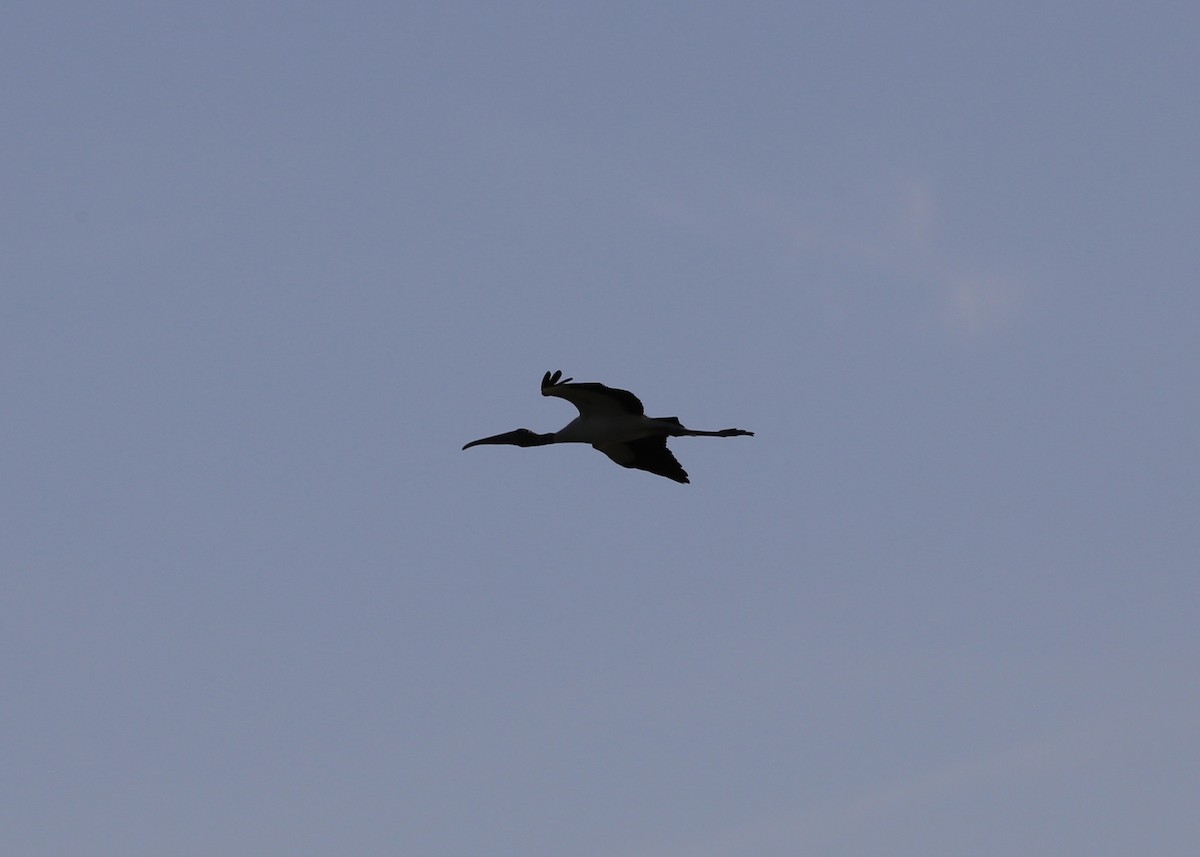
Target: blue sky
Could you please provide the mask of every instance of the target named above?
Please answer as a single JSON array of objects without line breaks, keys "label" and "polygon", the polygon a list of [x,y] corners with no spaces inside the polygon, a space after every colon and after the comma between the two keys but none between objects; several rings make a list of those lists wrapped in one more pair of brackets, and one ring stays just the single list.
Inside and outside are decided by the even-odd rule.
[{"label": "blue sky", "polygon": [[[1198,350],[1200,13],[1186,3],[507,3],[15,3],[0,38],[4,87],[2,311],[4,589],[0,605],[1,850],[21,855],[552,855],[656,857],[1195,853],[1200,583]],[[748,427],[756,438],[672,440],[691,486],[627,470],[582,447],[459,449],[468,440],[521,426],[552,432],[574,412],[536,387],[550,369],[634,390],[651,411],[699,428]]]}]

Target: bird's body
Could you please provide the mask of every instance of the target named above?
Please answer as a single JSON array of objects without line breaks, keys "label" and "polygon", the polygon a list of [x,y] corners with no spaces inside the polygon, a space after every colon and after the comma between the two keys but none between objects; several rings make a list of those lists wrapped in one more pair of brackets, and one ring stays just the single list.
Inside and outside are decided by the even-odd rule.
[{"label": "bird's body", "polygon": [[467,443],[463,448],[484,444],[508,444],[526,447],[560,443],[587,443],[624,467],[644,470],[683,483],[689,482],[688,476],[665,444],[668,437],[689,436],[733,436],[754,434],[743,429],[726,429],[718,431],[687,430],[676,417],[646,417],[641,401],[632,393],[596,383],[570,383],[572,379],[561,380],[562,371],[544,373],[541,389],[543,395],[563,398],[575,405],[580,415],[558,432],[543,434],[521,429]]}]

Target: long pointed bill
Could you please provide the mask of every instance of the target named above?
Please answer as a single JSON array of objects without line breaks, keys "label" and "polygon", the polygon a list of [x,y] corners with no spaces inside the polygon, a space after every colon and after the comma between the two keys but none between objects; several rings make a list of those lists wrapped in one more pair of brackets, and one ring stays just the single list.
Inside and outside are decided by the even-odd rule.
[{"label": "long pointed bill", "polygon": [[532,433],[527,430],[522,430],[518,430],[512,431],[472,441],[463,446],[463,450],[479,445],[497,444],[518,445],[528,445],[525,442]]}]

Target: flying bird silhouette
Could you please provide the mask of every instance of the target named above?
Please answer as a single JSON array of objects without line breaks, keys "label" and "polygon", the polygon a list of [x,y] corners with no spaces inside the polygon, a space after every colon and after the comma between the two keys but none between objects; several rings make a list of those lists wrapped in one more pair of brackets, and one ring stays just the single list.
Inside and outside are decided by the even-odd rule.
[{"label": "flying bird silhouette", "polygon": [[688,475],[666,445],[668,437],[696,436],[719,437],[752,436],[754,432],[733,428],[716,431],[691,430],[683,426],[677,417],[646,417],[642,402],[632,393],[597,383],[573,383],[571,378],[562,379],[562,371],[545,372],[541,385],[542,395],[559,397],[573,403],[580,415],[557,432],[539,434],[524,428],[473,441],[463,446],[463,450],[479,445],[503,444],[527,447],[561,443],[588,443],[623,467],[643,470],[682,483],[689,483]]}]

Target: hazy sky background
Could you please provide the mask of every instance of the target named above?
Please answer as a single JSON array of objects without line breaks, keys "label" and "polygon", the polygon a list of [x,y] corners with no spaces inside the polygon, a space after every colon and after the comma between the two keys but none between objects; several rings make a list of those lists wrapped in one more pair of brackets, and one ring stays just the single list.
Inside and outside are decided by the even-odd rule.
[{"label": "hazy sky background", "polygon": [[[0,681],[0,852],[23,857],[386,855],[521,857],[985,857],[989,855],[1194,856],[1200,843],[1200,531],[1200,346],[1200,7],[1186,2],[196,3],[17,2],[8,3],[0,39],[3,186]],[[521,426],[552,432],[575,413],[537,390],[550,369],[635,391],[649,410],[700,428],[748,427],[756,438],[673,440],[692,486],[624,469],[585,447],[459,449],[468,440]]]}]

